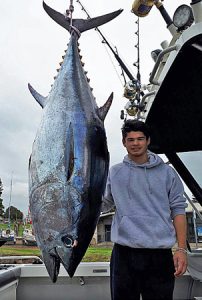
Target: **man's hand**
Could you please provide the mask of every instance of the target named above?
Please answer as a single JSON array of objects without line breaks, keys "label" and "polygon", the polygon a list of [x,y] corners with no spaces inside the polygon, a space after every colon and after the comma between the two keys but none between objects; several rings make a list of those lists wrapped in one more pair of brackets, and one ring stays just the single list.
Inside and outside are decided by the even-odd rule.
[{"label": "man's hand", "polygon": [[175,277],[178,277],[182,275],[186,272],[187,266],[187,254],[184,252],[180,251],[176,251],[173,257],[175,269],[175,274],[174,272]]},{"label": "man's hand", "polygon": [[78,243],[77,239],[76,241],[75,239],[72,246],[72,248],[77,247]]}]

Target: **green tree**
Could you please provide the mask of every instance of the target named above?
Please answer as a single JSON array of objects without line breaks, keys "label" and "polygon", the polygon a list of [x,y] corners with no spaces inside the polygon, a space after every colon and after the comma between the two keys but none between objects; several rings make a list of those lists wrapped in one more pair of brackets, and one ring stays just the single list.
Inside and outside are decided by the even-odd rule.
[{"label": "green tree", "polygon": [[[23,213],[15,207],[14,206],[10,206],[10,220],[13,221],[19,220],[23,220]],[[7,208],[4,216],[6,217],[4,218],[9,218],[9,208]]]},{"label": "green tree", "polygon": [[3,186],[1,178],[0,179],[0,217],[3,217],[4,216],[4,212],[3,199],[1,197],[3,190]]}]

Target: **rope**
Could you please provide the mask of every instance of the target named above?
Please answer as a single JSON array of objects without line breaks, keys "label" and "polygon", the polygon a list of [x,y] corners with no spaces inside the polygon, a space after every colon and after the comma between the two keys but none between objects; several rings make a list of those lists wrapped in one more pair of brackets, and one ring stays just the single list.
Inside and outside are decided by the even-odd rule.
[{"label": "rope", "polygon": [[70,25],[71,29],[72,29],[71,32],[74,31],[78,36],[79,38],[81,35],[81,34],[79,30],[75,27],[72,25]]},{"label": "rope", "polygon": [[73,13],[74,11],[73,0],[70,0],[69,10],[68,8],[66,11],[66,18],[68,18],[70,23],[71,33],[74,32],[78,35],[79,38],[81,35],[80,31],[74,26],[73,25]]},{"label": "rope", "polygon": [[[113,68],[114,68],[114,70],[118,78],[118,79],[120,82],[122,86],[123,88],[124,86],[124,85],[121,79],[121,77],[118,71],[117,70],[116,65],[115,65],[110,53],[105,43],[103,43],[104,45],[105,50],[108,56]],[[122,76],[124,75],[122,74],[121,74]]]},{"label": "rope", "polygon": [[70,11],[70,26],[72,26],[73,10],[74,12],[73,0],[70,0],[69,13]]},{"label": "rope", "polygon": [[70,27],[72,27],[73,13],[74,11],[73,0],[70,0],[69,10],[68,8],[66,11],[66,19],[67,17],[70,21]]}]

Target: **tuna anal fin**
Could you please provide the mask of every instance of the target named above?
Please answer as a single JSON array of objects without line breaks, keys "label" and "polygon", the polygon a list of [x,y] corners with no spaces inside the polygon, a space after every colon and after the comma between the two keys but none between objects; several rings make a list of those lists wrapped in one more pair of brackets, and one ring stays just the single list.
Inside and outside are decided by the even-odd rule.
[{"label": "tuna anal fin", "polygon": [[113,91],[104,105],[98,109],[98,114],[100,118],[100,119],[104,121],[105,118],[108,112],[113,100]]},{"label": "tuna anal fin", "polygon": [[40,94],[28,83],[28,87],[32,95],[40,105],[43,109],[44,108],[47,102],[47,97],[45,97]]}]

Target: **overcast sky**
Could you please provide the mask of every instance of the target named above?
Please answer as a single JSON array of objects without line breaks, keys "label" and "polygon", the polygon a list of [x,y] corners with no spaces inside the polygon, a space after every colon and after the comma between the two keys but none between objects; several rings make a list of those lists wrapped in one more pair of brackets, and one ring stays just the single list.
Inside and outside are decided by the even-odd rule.
[{"label": "overcast sky", "polygon": [[[0,139],[0,176],[2,180],[4,189],[2,197],[4,206],[8,207],[11,194],[11,205],[15,206],[26,214],[28,210],[28,161],[32,146],[41,117],[42,110],[28,91],[27,85],[29,81],[36,90],[44,96],[48,94],[56,72],[69,39],[69,33],[57,24],[47,15],[43,9],[41,0],[7,0],[0,2],[0,23],[1,27],[0,40]],[[97,103],[101,106],[113,90],[114,92],[114,102],[105,122],[111,159],[111,165],[121,161],[125,152],[121,144],[120,129],[122,125],[120,118],[120,111],[125,105],[127,101],[123,96],[123,79],[121,75],[121,71],[113,57],[102,43],[97,33],[93,30],[83,33],[80,39],[81,52],[90,81]],[[92,17],[104,14],[122,8],[124,9],[123,13],[114,20],[100,28],[112,46],[116,46],[120,55],[135,77],[137,71],[133,64],[136,60],[137,54],[135,46],[137,39],[135,34],[137,30],[136,23],[137,17],[131,13],[132,0],[80,0]],[[153,66],[153,62],[150,55],[151,51],[160,47],[160,43],[164,40],[170,41],[171,36],[158,10],[154,6],[148,17],[140,18],[140,69],[143,84],[147,84],[149,76]],[[200,184],[202,155],[200,153],[182,155],[184,160],[194,173]],[[59,0],[47,0],[46,3],[63,14],[69,5],[69,1]],[[171,17],[179,4],[189,4],[190,1],[184,0],[173,1],[165,0],[164,5]],[[74,0],[74,17],[87,18],[78,3]],[[12,194],[10,188],[12,179]]]}]

